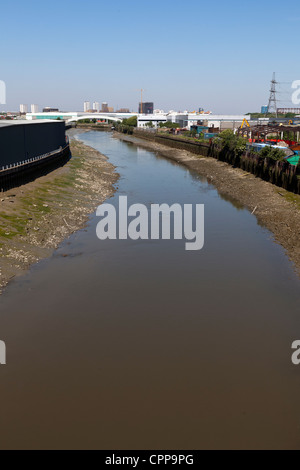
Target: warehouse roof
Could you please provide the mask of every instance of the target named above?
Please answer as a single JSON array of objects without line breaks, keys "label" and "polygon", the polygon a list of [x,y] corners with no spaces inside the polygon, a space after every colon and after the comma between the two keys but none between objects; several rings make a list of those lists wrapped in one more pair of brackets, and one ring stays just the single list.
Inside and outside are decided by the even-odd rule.
[{"label": "warehouse roof", "polygon": [[25,125],[42,124],[51,123],[64,122],[63,120],[59,120],[61,121],[48,119],[46,120],[36,120],[32,121],[24,120],[0,120],[0,128],[2,127],[6,127],[16,125]]}]

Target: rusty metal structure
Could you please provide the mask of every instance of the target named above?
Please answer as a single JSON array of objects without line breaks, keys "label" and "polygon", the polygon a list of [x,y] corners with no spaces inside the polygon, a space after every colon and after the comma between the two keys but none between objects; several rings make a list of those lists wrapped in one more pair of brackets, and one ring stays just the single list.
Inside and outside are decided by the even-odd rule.
[{"label": "rusty metal structure", "polygon": [[271,125],[256,125],[249,127],[240,127],[237,131],[237,135],[250,139],[259,141],[263,140],[264,142],[268,140],[268,136],[276,136],[278,140],[283,140],[284,134],[288,132],[289,139],[295,142],[299,142],[300,132],[300,126]]}]

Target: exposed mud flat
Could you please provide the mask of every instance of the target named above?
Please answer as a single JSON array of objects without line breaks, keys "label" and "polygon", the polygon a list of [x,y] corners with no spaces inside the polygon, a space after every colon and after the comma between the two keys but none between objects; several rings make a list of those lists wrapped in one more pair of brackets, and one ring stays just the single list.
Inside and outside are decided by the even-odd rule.
[{"label": "exposed mud flat", "polygon": [[43,258],[50,256],[53,251],[63,240],[86,224],[89,215],[100,204],[114,193],[114,185],[119,177],[113,165],[109,163],[104,155],[76,140],[71,140],[72,159],[64,166],[30,183],[0,194],[0,288],[4,287],[10,279],[24,272],[29,266]]},{"label": "exposed mud flat", "polygon": [[249,173],[212,158],[196,156],[190,152],[172,148],[150,141],[118,133],[114,133],[115,137],[151,150],[162,156],[182,164],[204,176],[213,184],[223,196],[233,199],[254,213],[260,225],[273,232],[275,241],[283,246],[300,276],[300,196],[292,193],[262,180]]}]

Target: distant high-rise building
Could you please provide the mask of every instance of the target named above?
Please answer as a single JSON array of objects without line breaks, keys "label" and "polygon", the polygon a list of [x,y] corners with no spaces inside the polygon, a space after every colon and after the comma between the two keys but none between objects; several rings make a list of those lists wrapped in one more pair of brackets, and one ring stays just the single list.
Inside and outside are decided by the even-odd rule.
[{"label": "distant high-rise building", "polygon": [[31,113],[36,114],[34,113],[38,113],[38,105],[34,104],[32,104],[31,107]]},{"label": "distant high-rise building", "polygon": [[108,111],[109,113],[113,113],[114,112],[114,108],[112,107],[108,107]]},{"label": "distant high-rise building", "polygon": [[99,102],[94,102],[93,105],[93,111],[98,112],[99,112],[100,108],[100,106]]},{"label": "distant high-rise building", "polygon": [[85,101],[84,104],[84,112],[88,112],[91,108],[90,102],[89,101]]},{"label": "distant high-rise building", "polygon": [[102,103],[101,112],[109,112],[108,109],[108,103],[106,102],[104,102]]},{"label": "distant high-rise building", "polygon": [[116,113],[130,113],[130,112],[129,108],[121,108],[117,110]]},{"label": "distant high-rise building", "polygon": [[43,113],[58,112],[59,110],[58,108],[46,107],[44,108],[43,109]]},{"label": "distant high-rise building", "polygon": [[20,107],[20,113],[22,114],[26,114],[28,111],[28,105],[26,104],[21,104]]},{"label": "distant high-rise building", "polygon": [[152,102],[146,102],[144,103],[139,103],[139,114],[153,114],[154,107],[154,103]]}]

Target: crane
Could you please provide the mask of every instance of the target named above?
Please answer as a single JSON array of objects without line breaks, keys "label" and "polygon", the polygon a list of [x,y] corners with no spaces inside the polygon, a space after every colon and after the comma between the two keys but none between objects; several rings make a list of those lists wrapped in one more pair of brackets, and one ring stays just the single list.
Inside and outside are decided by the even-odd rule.
[{"label": "crane", "polygon": [[141,92],[141,114],[143,114],[143,92],[147,91],[143,89],[141,89],[137,90]]},{"label": "crane", "polygon": [[250,125],[247,119],[245,117],[242,122],[241,128],[245,127],[243,126],[245,125],[249,127],[250,127]]}]

